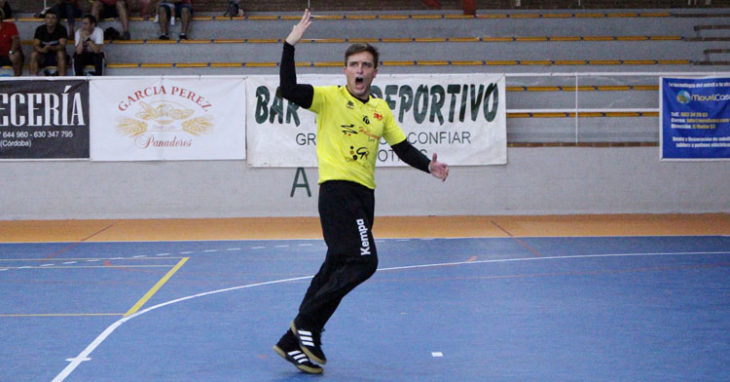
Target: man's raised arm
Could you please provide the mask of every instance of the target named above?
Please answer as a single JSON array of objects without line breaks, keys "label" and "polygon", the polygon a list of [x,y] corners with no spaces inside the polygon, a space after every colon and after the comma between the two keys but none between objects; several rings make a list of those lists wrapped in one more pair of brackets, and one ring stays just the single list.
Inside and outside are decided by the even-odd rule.
[{"label": "man's raised arm", "polygon": [[311,15],[309,10],[307,9],[299,23],[294,26],[284,42],[282,57],[280,67],[280,95],[304,108],[309,108],[312,102],[314,91],[312,85],[298,85],[296,77],[294,54],[295,49],[294,45],[300,41],[304,33],[311,23]]}]

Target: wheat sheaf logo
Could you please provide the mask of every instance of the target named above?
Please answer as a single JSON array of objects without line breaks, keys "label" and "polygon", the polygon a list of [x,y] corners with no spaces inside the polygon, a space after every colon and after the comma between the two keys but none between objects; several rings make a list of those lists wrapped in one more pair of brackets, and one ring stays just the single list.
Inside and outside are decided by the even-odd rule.
[{"label": "wheat sheaf logo", "polygon": [[164,132],[174,132],[180,129],[185,132],[192,135],[197,136],[211,132],[214,127],[213,118],[209,116],[193,117],[194,111],[176,103],[166,102],[154,102],[150,104],[140,100],[139,105],[140,109],[135,115],[136,118],[122,117],[118,119],[116,127],[122,134],[132,137],[137,137],[143,134],[151,131]]}]

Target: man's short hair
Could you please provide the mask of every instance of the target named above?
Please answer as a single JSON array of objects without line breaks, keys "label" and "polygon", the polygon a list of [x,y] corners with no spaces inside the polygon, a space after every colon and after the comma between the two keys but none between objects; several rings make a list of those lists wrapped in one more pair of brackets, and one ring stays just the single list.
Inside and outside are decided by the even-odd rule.
[{"label": "man's short hair", "polygon": [[90,23],[96,25],[97,23],[97,18],[90,14],[85,14],[82,19],[88,19]]},{"label": "man's short hair", "polygon": [[376,47],[372,45],[368,44],[363,44],[357,43],[349,46],[345,53],[345,66],[347,65],[347,61],[350,56],[362,52],[368,52],[372,54],[374,61],[374,68],[378,68],[379,58],[379,53]]},{"label": "man's short hair", "polygon": [[49,8],[51,9],[46,10],[44,14],[43,15],[44,17],[49,14],[52,14],[58,17],[58,15],[55,9],[53,8]]}]

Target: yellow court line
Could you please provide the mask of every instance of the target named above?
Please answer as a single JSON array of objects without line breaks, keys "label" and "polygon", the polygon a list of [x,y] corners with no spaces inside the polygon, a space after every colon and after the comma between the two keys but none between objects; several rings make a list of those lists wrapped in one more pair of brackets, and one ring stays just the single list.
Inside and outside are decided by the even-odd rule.
[{"label": "yellow court line", "polygon": [[123,316],[123,313],[47,313],[45,314],[0,314],[0,317],[86,317],[109,316]]},{"label": "yellow court line", "polygon": [[164,276],[131,308],[123,316],[128,316],[133,314],[137,312],[163,285],[186,263],[189,257],[184,257]]}]

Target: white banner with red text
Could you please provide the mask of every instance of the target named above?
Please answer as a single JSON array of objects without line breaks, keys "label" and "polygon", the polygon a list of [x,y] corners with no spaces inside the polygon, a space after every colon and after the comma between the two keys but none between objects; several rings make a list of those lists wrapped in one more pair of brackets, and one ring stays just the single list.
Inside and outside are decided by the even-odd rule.
[{"label": "white banner with red text", "polygon": [[[408,141],[430,158],[436,152],[440,159],[454,166],[507,164],[505,85],[505,75],[475,74],[399,74],[395,75],[378,75],[371,89],[374,95],[387,101],[396,120],[406,134]],[[253,167],[316,167],[316,127],[315,114],[277,96],[279,76],[252,76],[247,79],[247,163]],[[344,85],[344,75],[300,75],[297,82],[315,85]],[[377,157],[379,166],[404,166],[391,149],[382,139]]]},{"label": "white banner with red text", "polygon": [[89,86],[91,131],[90,138],[90,158],[96,161],[186,160],[214,160],[245,159],[245,109],[246,99],[244,78],[228,77],[224,78],[178,77],[141,77],[137,78],[106,78],[92,79]]}]

